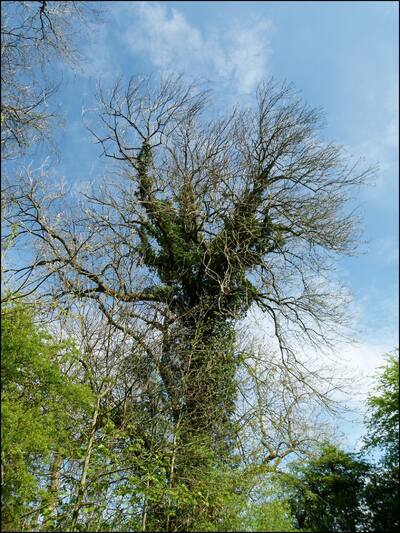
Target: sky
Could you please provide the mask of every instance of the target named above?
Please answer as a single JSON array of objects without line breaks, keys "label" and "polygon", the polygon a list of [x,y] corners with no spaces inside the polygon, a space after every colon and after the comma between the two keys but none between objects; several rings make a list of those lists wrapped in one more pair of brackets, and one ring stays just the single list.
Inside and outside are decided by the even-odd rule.
[{"label": "sky", "polygon": [[[359,191],[355,200],[363,217],[363,237],[358,256],[338,259],[334,276],[346,283],[353,296],[354,327],[357,344],[336,346],[336,355],[355,377],[365,376],[364,385],[358,389],[358,400],[363,400],[375,370],[384,362],[384,354],[398,345],[398,146],[398,26],[399,8],[397,2],[290,2],[286,1],[256,2],[101,2],[103,23],[91,26],[80,40],[79,47],[84,59],[80,72],[62,66],[62,83],[57,99],[65,116],[65,127],[57,134],[61,160],[53,165],[53,172],[60,174],[78,190],[109,170],[100,150],[86,130],[82,118],[82,111],[94,109],[94,94],[98,81],[107,87],[120,75],[125,79],[138,74],[175,72],[204,82],[213,90],[217,107],[224,110],[237,103],[249,103],[259,82],[271,77],[292,82],[308,104],[323,108],[327,127],[324,135],[345,147],[349,154],[363,158],[367,164],[380,166],[375,181]],[[342,428],[350,445],[355,445],[363,429],[360,422],[342,421]]]}]

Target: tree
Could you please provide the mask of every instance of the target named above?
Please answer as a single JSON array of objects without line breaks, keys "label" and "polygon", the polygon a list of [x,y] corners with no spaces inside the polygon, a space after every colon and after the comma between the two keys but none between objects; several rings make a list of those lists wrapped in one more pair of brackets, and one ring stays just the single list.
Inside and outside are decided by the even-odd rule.
[{"label": "tree", "polygon": [[368,400],[369,413],[367,419],[368,432],[365,438],[365,445],[364,449],[366,452],[374,450],[381,454],[381,458],[373,471],[366,489],[366,496],[371,512],[371,529],[375,531],[397,531],[399,526],[399,361],[396,352],[388,355],[386,364],[378,377],[375,390],[369,395]]},{"label": "tree", "polygon": [[[207,116],[208,94],[172,78],[154,84],[151,79],[131,80],[125,90],[119,82],[108,96],[99,91],[100,116],[105,132],[92,130],[105,155],[118,163],[122,175],[116,183],[98,186],[69,217],[57,216],[55,196],[49,199],[37,181],[32,179],[22,190],[12,190],[14,210],[6,217],[10,227],[17,227],[19,235],[37,238],[37,259],[13,272],[34,287],[48,287],[47,295],[68,307],[70,301],[93,300],[112,326],[130,337],[140,346],[150,374],[157,376],[161,401],[172,425],[173,459],[168,481],[192,489],[190,472],[209,463],[201,453],[190,462],[177,451],[189,449],[194,441],[207,442],[220,463],[234,465],[237,429],[233,423],[239,373],[243,360],[236,344],[235,323],[253,306],[259,306],[271,320],[283,363],[289,369],[302,367],[296,358],[293,341],[306,340],[318,346],[332,342],[328,331],[338,331],[345,322],[345,302],[336,286],[329,290],[326,275],[333,255],[353,252],[357,241],[355,216],[345,210],[350,190],[361,183],[372,171],[358,170],[345,157],[341,148],[320,138],[321,115],[300,101],[292,87],[271,82],[258,87],[254,110],[238,110],[226,118],[209,120]],[[159,525],[182,530],[186,521],[172,523],[165,510]]]},{"label": "tree", "polygon": [[[146,476],[152,473],[155,451],[159,442],[152,446],[147,437],[157,429],[157,423],[162,423],[162,412],[157,412],[158,420],[152,420],[143,389],[151,389],[148,375],[140,356],[141,346],[109,324],[102,315],[98,316],[92,306],[73,305],[69,312],[60,321],[64,331],[74,335],[80,355],[79,361],[83,379],[89,386],[95,399],[89,422],[81,438],[81,455],[78,468],[71,475],[75,479],[70,488],[71,500],[67,515],[59,526],[72,531],[96,528],[111,527],[115,530],[137,530],[140,526],[142,489]],[[155,393],[150,401],[157,402]]]},{"label": "tree", "polygon": [[368,398],[369,415],[367,419],[368,432],[365,438],[365,445],[367,449],[380,448],[383,452],[383,464],[389,468],[399,468],[399,362],[397,353],[387,355],[387,362],[378,378],[375,393],[371,393]]},{"label": "tree", "polygon": [[[69,1],[3,1],[1,11],[1,145],[2,179],[1,206],[2,228],[1,246],[2,250],[2,273],[5,263],[6,255],[10,248],[14,246],[18,236],[17,227],[12,227],[10,232],[3,233],[3,223],[11,206],[10,191],[17,180],[18,168],[22,157],[42,141],[51,141],[52,126],[55,120],[61,126],[61,115],[49,102],[57,90],[59,84],[50,68],[59,60],[74,66],[78,66],[80,57],[76,46],[77,36],[83,25],[98,18],[100,12],[93,2]],[[19,298],[22,286],[18,284],[12,287],[8,286],[6,291],[8,300]]]},{"label": "tree", "polygon": [[74,41],[81,24],[93,17],[97,11],[88,2],[72,1],[42,1],[36,2],[14,1],[6,1],[2,3],[1,22],[1,85],[2,89],[1,106],[1,138],[2,160],[24,154],[29,147],[37,141],[48,137],[50,124],[54,114],[48,107],[48,101],[57,89],[57,84],[48,81],[46,75],[47,67],[55,60],[59,59],[70,62],[77,62],[78,56]]},{"label": "tree", "polygon": [[363,501],[364,484],[369,470],[368,465],[353,454],[344,452],[334,445],[324,444],[316,454],[307,461],[293,464],[291,468],[293,477],[285,477],[286,486],[285,493],[289,494],[291,510],[296,519],[296,525],[300,530],[321,531],[354,531],[364,530],[365,520]]},{"label": "tree", "polygon": [[[2,494],[2,531],[29,530],[36,525],[38,512],[44,521],[53,519],[58,489],[59,470],[62,462],[59,458],[71,455],[76,428],[83,424],[91,405],[90,391],[72,376],[62,371],[62,366],[71,364],[76,354],[71,341],[57,342],[45,331],[35,324],[33,307],[21,302],[4,310],[1,323],[2,380],[1,384],[2,400],[2,453],[1,472]],[[75,422],[71,428],[71,418]]]},{"label": "tree", "polygon": [[291,467],[293,477],[283,476],[283,494],[289,495],[292,511],[296,518],[298,528],[319,531],[397,531],[399,522],[398,496],[399,492],[398,480],[399,466],[398,442],[399,370],[398,359],[395,354],[391,354],[377,381],[375,391],[370,394],[368,399],[369,413],[367,420],[368,433],[365,437],[364,453],[376,450],[381,454],[377,464],[372,463],[354,454],[346,453],[330,444],[324,446],[309,460],[296,462]]},{"label": "tree", "polygon": [[266,531],[271,532],[275,531],[282,532],[299,531],[295,526],[295,518],[292,514],[290,507],[290,503],[287,498],[282,496],[281,486],[281,482],[278,475],[273,474],[269,476],[264,475],[255,488],[252,489],[250,497],[247,506],[243,506],[241,513],[241,531]]}]

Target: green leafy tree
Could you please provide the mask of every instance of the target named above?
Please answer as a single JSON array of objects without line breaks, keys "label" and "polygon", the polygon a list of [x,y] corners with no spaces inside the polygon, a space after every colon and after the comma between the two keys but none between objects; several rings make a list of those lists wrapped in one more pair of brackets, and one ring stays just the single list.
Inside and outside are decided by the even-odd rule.
[{"label": "green leafy tree", "polygon": [[2,419],[1,436],[2,446],[2,527],[4,531],[28,530],[34,526],[40,509],[42,520],[52,519],[55,505],[58,472],[52,471],[55,463],[60,469],[63,458],[71,456],[76,434],[76,428],[83,424],[91,403],[91,395],[87,388],[64,373],[61,367],[76,357],[76,351],[70,341],[57,342],[42,328],[35,323],[33,307],[25,303],[3,309],[1,325]]},{"label": "green leafy tree", "polygon": [[365,447],[368,449],[380,449],[383,454],[382,464],[388,468],[399,468],[399,363],[398,352],[387,355],[387,362],[377,380],[377,384],[373,393],[369,394],[368,401],[369,415],[367,419],[368,432],[365,438]]},{"label": "green leafy tree", "polygon": [[307,461],[293,464],[291,476],[285,476],[286,487],[284,491],[289,494],[289,498],[291,509],[296,519],[296,525],[300,530],[321,531],[348,531],[355,532],[363,529],[365,518],[363,504],[363,494],[365,481],[369,471],[369,467],[367,463],[359,459],[353,454],[347,453],[332,444],[324,444],[318,453]]},{"label": "green leafy tree", "polygon": [[398,352],[388,355],[386,364],[379,375],[375,389],[369,396],[368,400],[369,414],[367,420],[368,433],[365,438],[365,451],[374,451],[381,455],[380,459],[373,471],[366,488],[366,496],[371,512],[371,529],[375,531],[397,531],[399,527],[399,398],[399,367]]},{"label": "green leafy tree", "polygon": [[240,509],[240,519],[241,527],[240,531],[250,531],[287,532],[298,531],[295,526],[295,518],[293,515],[287,495],[282,495],[280,474],[271,469],[270,473],[259,475],[252,480],[252,487],[249,492],[246,504]]}]

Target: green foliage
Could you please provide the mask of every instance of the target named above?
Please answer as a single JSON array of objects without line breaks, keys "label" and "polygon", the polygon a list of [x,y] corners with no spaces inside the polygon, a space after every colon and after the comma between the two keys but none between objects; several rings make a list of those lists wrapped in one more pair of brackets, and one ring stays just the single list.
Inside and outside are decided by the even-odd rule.
[{"label": "green foliage", "polygon": [[399,482],[398,469],[387,470],[379,466],[372,468],[365,489],[365,499],[367,506],[370,511],[366,519],[366,523],[370,531],[398,532],[400,525],[399,514]]},{"label": "green foliage", "polygon": [[213,449],[209,438],[192,436],[189,442],[184,442],[177,457],[177,464],[174,481],[170,488],[169,511],[170,515],[169,524],[171,531],[241,531],[241,512],[246,505],[246,495],[250,480],[244,477],[241,470],[232,468],[218,459],[218,453]]},{"label": "green foliage", "polygon": [[41,472],[45,471],[54,453],[69,453],[73,437],[71,425],[71,413],[78,417],[75,424],[79,424],[79,417],[84,417],[90,406],[91,398],[87,388],[74,382],[62,372],[61,365],[75,357],[76,351],[70,342],[56,342],[41,328],[34,323],[32,308],[25,304],[21,303],[15,306],[5,308],[1,322],[2,380],[2,426],[1,430],[2,448],[2,521],[5,530],[14,530],[22,527],[21,519],[32,507],[38,505],[43,496],[41,489]]},{"label": "green foliage", "polygon": [[267,501],[259,504],[255,503],[247,508],[247,517],[243,521],[243,525],[240,531],[275,532],[291,532],[298,531],[294,526],[294,519],[292,516],[290,506],[285,500],[274,499],[276,500]]},{"label": "green foliage", "polygon": [[388,360],[380,375],[375,389],[368,398],[369,415],[367,420],[368,432],[365,438],[365,451],[377,450],[382,454],[378,465],[368,463],[355,454],[346,453],[333,445],[327,444],[321,447],[317,455],[304,462],[294,463],[291,468],[291,476],[285,477],[283,493],[289,497],[290,505],[299,528],[314,531],[397,531],[399,526],[399,506],[398,502],[399,488],[399,365],[398,358],[393,354],[388,356]]},{"label": "green foliage", "polygon": [[[183,187],[182,193],[179,199],[180,209],[176,209],[171,201],[161,200],[154,195],[154,180],[151,176],[152,168],[152,148],[144,141],[136,162],[139,186],[138,195],[146,211],[147,217],[142,216],[140,224],[137,229],[140,240],[140,245],[137,250],[147,266],[155,270],[163,283],[171,287],[175,300],[169,303],[172,309],[189,311],[200,305],[210,307],[210,315],[217,313],[222,321],[228,317],[238,317],[244,314],[258,295],[258,291],[246,277],[246,271],[255,265],[259,264],[266,253],[284,245],[284,226],[274,226],[267,214],[262,221],[255,216],[255,207],[262,203],[261,191],[254,192],[240,204],[240,209],[231,216],[225,216],[223,229],[207,244],[199,241],[198,229],[196,225],[196,202],[190,187]],[[221,293],[220,283],[229,271],[230,282]]]},{"label": "green foliage", "polygon": [[296,519],[298,528],[313,531],[358,531],[364,525],[364,514],[362,508],[363,494],[365,481],[369,471],[369,466],[355,455],[343,451],[331,444],[324,444],[316,455],[305,462],[300,462],[292,464],[292,475],[285,478],[287,482],[285,490],[289,497],[291,509]]},{"label": "green foliage", "polygon": [[375,531],[397,531],[400,525],[399,514],[399,362],[397,353],[387,355],[387,362],[379,376],[375,389],[370,395],[368,399],[369,415],[367,421],[368,432],[365,438],[365,451],[374,450],[381,454],[380,461],[373,470],[366,488],[366,498],[369,506],[373,511],[370,518],[370,528]]},{"label": "green foliage", "polygon": [[378,382],[374,393],[370,395],[368,399],[369,415],[367,422],[368,428],[368,433],[365,439],[367,448],[381,448],[384,453],[384,463],[388,468],[399,467],[399,362],[397,354],[389,354],[387,357],[387,363],[378,379]]},{"label": "green foliage", "polygon": [[279,475],[272,473],[267,475],[262,475],[250,476],[252,483],[251,491],[248,491],[246,501],[240,511],[241,531],[269,531],[267,532],[282,531],[289,532],[296,531],[295,526],[295,520],[292,514],[289,501],[282,495],[281,486]]},{"label": "green foliage", "polygon": [[[229,322],[213,321],[211,331],[204,323],[182,348],[182,357],[189,352],[201,370],[194,377],[205,382],[188,381],[184,397],[188,403],[199,388],[208,394],[187,408],[193,417],[201,405],[212,422],[212,430],[199,432],[198,427],[185,417],[173,423],[159,411],[151,415],[144,401],[129,404],[128,414],[119,412],[120,402],[112,409],[102,404],[87,472],[87,485],[82,497],[76,531],[138,531],[313,531],[396,531],[398,526],[397,479],[393,451],[396,428],[395,419],[398,363],[392,356],[383,372],[376,391],[370,398],[371,414],[369,446],[382,446],[385,452],[381,464],[376,468],[330,444],[324,444],[310,460],[294,463],[287,474],[260,474],[258,470],[244,467],[229,440],[229,415],[235,395],[234,374],[237,362],[233,350],[234,334]],[[71,531],[71,517],[79,476],[87,451],[87,436],[95,404],[93,395],[71,369],[67,375],[62,369],[81,358],[71,341],[57,342],[44,329],[35,324],[35,307],[22,304],[4,307],[2,326],[2,464],[3,480],[2,503],[2,526],[5,531],[22,530]],[[49,481],[57,455],[74,482],[64,482],[60,494],[52,493]],[[108,520],[103,519],[110,500],[115,511]],[[104,382],[111,383],[110,378],[101,377]],[[226,417],[217,417],[215,413],[225,413]]]}]

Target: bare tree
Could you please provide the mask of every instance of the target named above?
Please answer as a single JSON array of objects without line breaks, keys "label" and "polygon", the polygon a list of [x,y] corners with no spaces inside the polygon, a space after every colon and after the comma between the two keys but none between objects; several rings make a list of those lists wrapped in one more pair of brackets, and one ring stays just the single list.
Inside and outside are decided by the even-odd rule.
[{"label": "bare tree", "polygon": [[1,137],[2,159],[6,159],[23,154],[30,145],[49,136],[50,121],[56,114],[49,110],[48,102],[57,89],[57,83],[46,80],[47,67],[57,60],[61,60],[77,64],[79,55],[75,47],[76,35],[83,25],[99,12],[89,2],[71,1],[6,1],[2,3],[1,18],[1,85],[2,89],[1,106]]},{"label": "bare tree", "polygon": [[[188,433],[209,432],[219,443],[235,408],[236,376],[240,361],[235,346],[234,323],[255,304],[270,317],[284,364],[296,358],[293,341],[306,340],[316,346],[327,345],[346,322],[346,302],[328,280],[331,261],[338,254],[354,253],[358,240],[356,215],[347,208],[352,191],[372,173],[372,169],[360,170],[346,158],[342,148],[321,138],[321,113],[301,102],[292,87],[271,81],[258,87],[254,109],[237,110],[223,119],[207,119],[208,95],[171,77],[157,84],[150,79],[131,80],[125,89],[118,82],[109,95],[99,92],[101,131],[92,130],[105,155],[118,163],[121,177],[114,183],[102,184],[84,198],[80,215],[57,215],[34,180],[28,192],[14,193],[15,209],[8,219],[21,233],[38,238],[38,256],[33,263],[14,272],[37,284],[52,280],[48,294],[60,301],[70,298],[91,298],[114,327],[130,335],[147,350],[140,327],[155,331],[159,342],[157,356],[160,374],[176,423],[183,409]],[[42,278],[33,277],[42,271]]]}]

